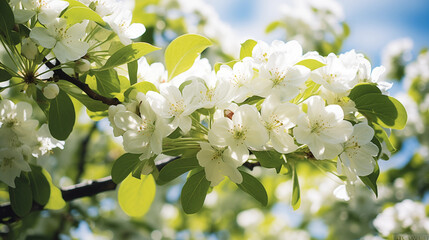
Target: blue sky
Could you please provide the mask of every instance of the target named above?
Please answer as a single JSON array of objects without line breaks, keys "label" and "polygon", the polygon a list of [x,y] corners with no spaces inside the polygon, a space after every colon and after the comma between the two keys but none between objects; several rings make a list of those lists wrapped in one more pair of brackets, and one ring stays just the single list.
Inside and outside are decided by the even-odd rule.
[{"label": "blue sky", "polygon": [[[337,1],[343,5],[345,14],[346,21],[350,26],[351,30],[351,34],[344,46],[343,51],[347,51],[351,49],[355,49],[368,55],[371,59],[374,65],[380,65],[380,59],[381,49],[390,41],[398,38],[409,37],[413,39],[416,53],[423,47],[429,47],[429,1],[425,0],[410,0],[406,1],[402,0],[363,0],[357,1],[351,0]],[[216,8],[222,20],[230,24],[242,42],[248,38],[259,39],[269,41],[273,40],[273,36],[268,36],[263,33],[266,25],[279,17],[278,5],[291,1],[274,0],[205,0]]]}]

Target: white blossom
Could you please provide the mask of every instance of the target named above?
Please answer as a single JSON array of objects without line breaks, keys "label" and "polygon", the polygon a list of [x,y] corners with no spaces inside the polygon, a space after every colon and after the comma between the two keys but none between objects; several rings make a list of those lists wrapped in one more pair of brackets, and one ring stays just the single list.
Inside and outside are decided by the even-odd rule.
[{"label": "white blossom", "polygon": [[81,23],[75,24],[67,28],[67,20],[62,18],[58,18],[48,24],[46,24],[46,28],[40,27],[36,27],[32,29],[30,33],[30,37],[38,44],[46,48],[52,49],[55,55],[61,63],[65,63],[71,61],[76,60],[82,57],[86,54],[89,47],[89,44],[80,40],[85,36],[86,32],[85,30],[88,23],[86,20]]},{"label": "white blossom", "polygon": [[307,114],[302,114],[298,119],[297,126],[293,131],[295,137],[298,143],[307,144],[310,150],[317,159],[332,159],[341,153],[342,148],[341,144],[345,142],[351,134],[353,130],[353,126],[347,121],[343,120],[344,114],[340,106],[336,105],[331,105],[325,106],[325,101],[319,96],[312,96],[307,100],[308,106]]},{"label": "white blossom", "polygon": [[[33,15],[37,14],[38,19],[41,23],[45,25],[50,23],[55,20],[59,16],[62,11],[68,7],[69,3],[65,1],[59,0],[21,0],[21,2],[25,10],[33,12]],[[27,15],[29,14],[25,12],[19,12],[18,10],[18,15],[22,14]]]},{"label": "white blossom", "polygon": [[292,136],[288,132],[291,128],[295,126],[297,120],[300,113],[298,106],[291,103],[280,103],[279,99],[275,96],[271,96],[266,99],[262,105],[261,114],[262,119],[265,127],[269,133],[270,143],[275,150],[281,153],[289,153],[295,151],[297,147]]},{"label": "white blossom", "polygon": [[204,142],[200,142],[201,150],[197,153],[197,157],[199,164],[203,167],[206,174],[206,178],[211,182],[211,186],[216,186],[223,180],[225,176],[229,177],[234,183],[240,184],[243,180],[241,173],[239,172],[237,168],[242,165],[242,162],[232,158],[232,152],[230,148],[212,146],[210,143]]},{"label": "white blossom", "polygon": [[110,15],[103,18],[109,25],[112,29],[118,36],[123,45],[128,45],[132,43],[131,39],[134,39],[142,35],[146,30],[143,24],[139,23],[131,23],[132,19],[132,12],[127,9],[120,9],[120,11],[117,11]]},{"label": "white blossom", "polygon": [[369,126],[365,123],[360,123],[353,126],[353,132],[346,142],[343,145],[343,151],[340,155],[338,163],[338,171],[341,175],[343,167],[349,168],[350,172],[354,173],[355,175],[351,180],[356,180],[356,175],[361,176],[365,176],[370,174],[374,171],[375,161],[372,157],[377,156],[379,151],[378,147],[373,143],[371,141],[374,136],[374,130]]},{"label": "white blossom", "polygon": [[252,58],[244,58],[243,60],[234,64],[233,69],[227,65],[222,65],[217,73],[217,76],[220,80],[225,81],[230,83],[232,100],[238,103],[242,102],[246,99],[254,95],[258,95],[262,91],[263,87],[262,82],[255,79],[254,62]]},{"label": "white blossom", "polygon": [[129,111],[123,111],[122,109],[118,109],[114,115],[114,122],[116,126],[123,131],[123,143],[125,151],[137,154],[142,154],[139,159],[143,160],[147,159],[154,155],[159,155],[162,151],[162,139],[169,134],[167,125],[163,119],[159,118],[151,108],[144,94],[139,92],[137,96],[139,103],[139,114]]},{"label": "white blossom", "polygon": [[182,94],[178,88],[169,84],[165,84],[160,86],[160,93],[150,91],[147,93],[148,101],[153,110],[161,117],[167,119],[172,119],[171,124],[174,130],[178,127],[185,133],[189,132],[191,128],[192,124],[192,120],[190,116],[197,108],[198,104],[195,100],[195,89],[189,87],[185,87]]},{"label": "white blossom", "polygon": [[356,52],[352,51],[337,57],[334,53],[329,54],[326,58],[326,65],[311,72],[310,76],[313,81],[332,91],[336,93],[343,93],[348,91],[357,84],[356,73],[357,75],[358,65],[356,61]]},{"label": "white blossom", "polygon": [[224,117],[216,119],[208,134],[208,138],[210,143],[217,146],[229,146],[232,151],[232,157],[241,162],[247,161],[249,154],[248,148],[259,149],[265,145],[269,139],[267,131],[262,123],[258,112],[254,106],[248,105],[241,105],[234,113],[231,119]]},{"label": "white blossom", "polygon": [[275,52],[269,55],[266,64],[263,64],[260,70],[260,79],[265,85],[262,95],[266,96],[272,94],[279,96],[284,101],[289,101],[298,95],[300,87],[302,86],[309,76],[311,70],[306,67],[299,65],[294,65],[302,59],[302,49],[298,42],[294,41],[289,41],[281,49],[281,51]]}]

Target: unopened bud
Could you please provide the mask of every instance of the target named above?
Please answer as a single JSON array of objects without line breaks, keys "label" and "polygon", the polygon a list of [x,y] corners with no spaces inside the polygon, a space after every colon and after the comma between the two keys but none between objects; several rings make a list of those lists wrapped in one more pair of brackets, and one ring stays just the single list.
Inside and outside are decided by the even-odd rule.
[{"label": "unopened bud", "polygon": [[45,87],[42,90],[42,91],[44,95],[47,99],[54,99],[59,93],[59,88],[57,84],[53,83],[49,84]]},{"label": "unopened bud", "polygon": [[34,60],[36,57],[38,53],[38,49],[35,43],[29,38],[25,38],[22,40],[21,53],[21,54],[25,57],[30,60]]},{"label": "unopened bud", "polygon": [[78,59],[80,60],[76,61],[76,66],[75,68],[76,72],[80,73],[84,73],[90,70],[91,68],[91,64],[88,60],[84,59]]}]

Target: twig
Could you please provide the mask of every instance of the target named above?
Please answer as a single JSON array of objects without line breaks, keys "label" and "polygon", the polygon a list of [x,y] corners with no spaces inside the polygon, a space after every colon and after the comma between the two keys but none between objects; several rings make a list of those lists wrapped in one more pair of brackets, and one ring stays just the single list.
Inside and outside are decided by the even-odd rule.
[{"label": "twig", "polygon": [[[67,81],[73,84],[79,88],[84,92],[91,98],[95,100],[100,101],[108,105],[117,105],[121,103],[117,98],[110,98],[102,96],[95,92],[85,83],[76,78],[72,77],[67,74],[61,69],[55,69],[53,70],[54,74],[54,77]],[[45,59],[43,60],[47,62],[45,64],[48,68],[52,69],[59,65],[58,61],[55,65]]]}]

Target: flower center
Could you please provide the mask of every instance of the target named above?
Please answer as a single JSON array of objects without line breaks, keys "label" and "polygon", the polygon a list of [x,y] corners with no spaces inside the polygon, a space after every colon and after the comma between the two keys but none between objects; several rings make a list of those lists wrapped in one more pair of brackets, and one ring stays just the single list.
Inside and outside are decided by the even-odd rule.
[{"label": "flower center", "polygon": [[12,167],[13,163],[12,165],[14,158],[12,157],[4,157],[2,163],[2,168],[12,168]]},{"label": "flower center", "polygon": [[178,116],[182,113],[184,112],[185,108],[185,106],[183,100],[180,100],[175,103],[171,103],[170,108],[170,115],[174,116]]}]

